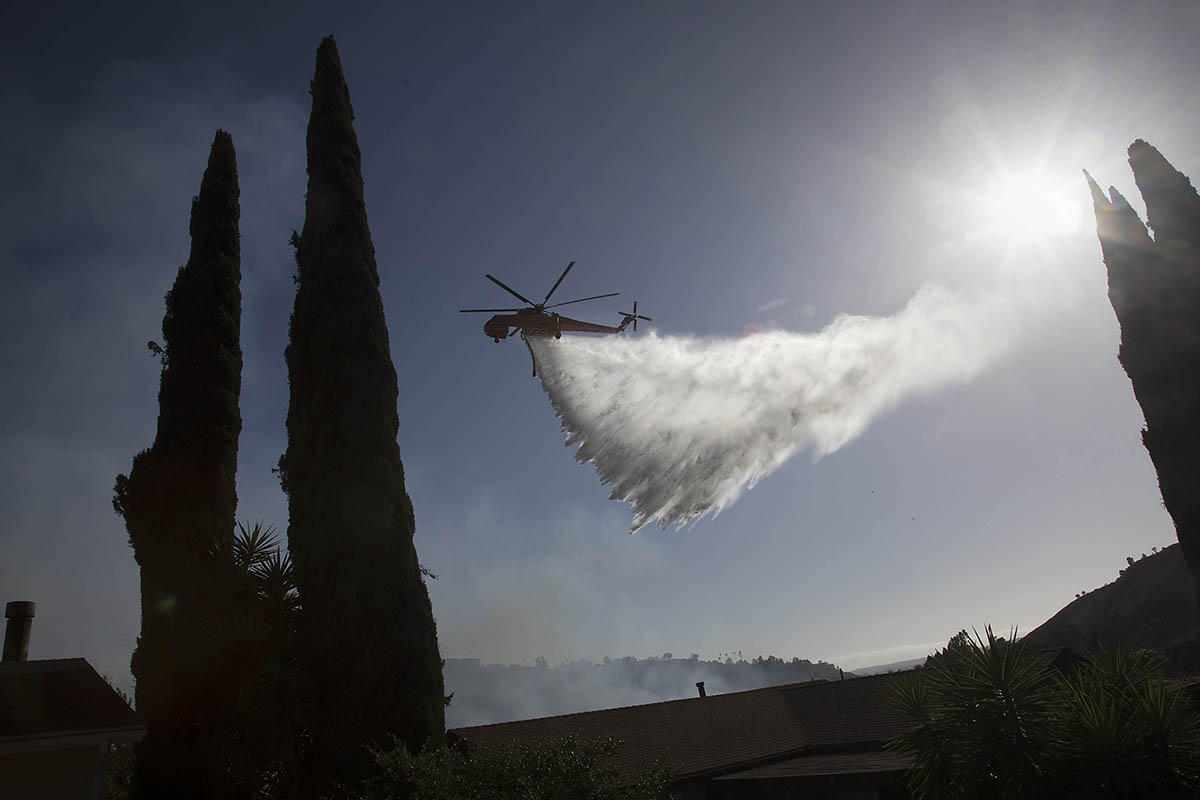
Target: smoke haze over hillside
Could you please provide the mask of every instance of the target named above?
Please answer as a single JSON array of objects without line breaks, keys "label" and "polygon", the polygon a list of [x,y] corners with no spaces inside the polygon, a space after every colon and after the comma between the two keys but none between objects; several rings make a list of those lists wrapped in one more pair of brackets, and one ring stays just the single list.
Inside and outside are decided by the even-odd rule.
[{"label": "smoke haze over hillside", "polygon": [[613,486],[611,498],[633,504],[633,532],[650,523],[680,526],[721,510],[804,447],[811,446],[814,459],[832,453],[859,435],[875,418],[910,395],[968,381],[1003,351],[1011,337],[1013,323],[1000,299],[970,300],[931,284],[920,289],[902,310],[889,317],[840,315],[818,333],[770,331],[735,339],[705,339],[676,336],[531,338],[539,376],[579,461],[593,464],[603,483]]},{"label": "smoke haze over hillside", "polygon": [[786,661],[776,657],[703,661],[694,655],[686,659],[673,658],[668,652],[661,657],[606,659],[599,663],[582,660],[551,666],[540,658],[534,666],[485,664],[476,659],[445,659],[446,690],[454,695],[446,711],[447,727],[458,727],[687,698],[697,696],[696,681],[704,681],[709,695],[812,680],[837,680],[840,676],[836,665],[796,658]]}]

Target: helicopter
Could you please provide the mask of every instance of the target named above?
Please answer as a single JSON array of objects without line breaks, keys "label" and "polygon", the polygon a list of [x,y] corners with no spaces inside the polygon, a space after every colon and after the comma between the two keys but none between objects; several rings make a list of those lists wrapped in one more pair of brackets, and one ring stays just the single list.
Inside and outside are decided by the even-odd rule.
[{"label": "helicopter", "polygon": [[[488,309],[460,309],[460,313],[496,313],[484,325],[484,333],[497,343],[519,333],[529,349],[532,359],[533,353],[528,341],[529,336],[561,338],[563,332],[581,332],[607,334],[620,334],[632,322],[636,332],[638,319],[652,321],[649,317],[638,314],[637,301],[633,302],[633,312],[618,312],[623,318],[617,327],[573,319],[547,310],[571,304],[620,295],[615,292],[547,305],[552,296],[576,262],[571,261],[540,303],[535,303],[490,274],[484,276],[526,304],[526,308]],[[536,377],[536,359],[534,359],[534,377]]]}]

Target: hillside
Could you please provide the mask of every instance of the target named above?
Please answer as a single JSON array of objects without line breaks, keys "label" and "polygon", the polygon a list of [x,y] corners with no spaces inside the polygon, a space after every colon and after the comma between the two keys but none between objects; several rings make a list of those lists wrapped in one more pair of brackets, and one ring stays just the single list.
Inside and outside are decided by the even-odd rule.
[{"label": "hillside", "polygon": [[[856,668],[852,671],[855,676],[867,676],[908,670],[924,664],[926,660],[927,656],[920,656],[922,657]],[[848,671],[846,674],[851,675]]]},{"label": "hillside", "polygon": [[1179,545],[1175,544],[1130,564],[1114,582],[1087,593],[1065,607],[1026,637],[1030,642],[1048,646],[1065,645],[1082,652],[1124,643],[1137,648],[1145,647],[1161,651],[1177,670],[1200,674],[1200,619],[1194,594],[1194,581],[1184,561]]},{"label": "hillside", "polygon": [[[539,658],[533,666],[485,664],[477,659],[445,659],[446,690],[455,694],[445,716],[450,727],[536,717],[696,696],[695,682],[703,679],[710,694],[816,679],[836,680],[841,676],[836,665],[799,659],[766,658],[704,661],[694,655],[684,660],[666,654],[658,658],[605,659],[601,662],[577,661],[551,666]],[[1122,568],[1118,579],[1073,601],[1025,638],[1043,647],[1064,645],[1082,653],[1125,643],[1137,648],[1146,647],[1161,651],[1177,670],[1200,675],[1200,618],[1193,595],[1193,583],[1177,544]],[[914,659],[855,670],[856,675],[908,668],[924,660]]]}]

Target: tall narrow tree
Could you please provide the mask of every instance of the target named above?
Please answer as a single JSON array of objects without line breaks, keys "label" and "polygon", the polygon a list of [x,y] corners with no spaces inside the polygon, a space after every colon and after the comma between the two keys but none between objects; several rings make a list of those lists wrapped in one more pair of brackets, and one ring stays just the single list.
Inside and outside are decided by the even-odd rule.
[{"label": "tall narrow tree", "polygon": [[166,347],[150,346],[163,357],[157,431],[153,446],[135,456],[130,474],[117,477],[113,507],[125,520],[135,558],[140,567],[142,629],[132,661],[136,704],[147,723],[147,736],[138,746],[133,788],[137,797],[212,797],[219,789],[220,758],[213,742],[221,692],[206,647],[220,598],[210,596],[214,576],[210,554],[215,547],[231,545],[235,521],[237,444],[241,426],[239,399],[241,385],[239,195],[234,147],[230,134],[217,130],[198,196],[193,199],[190,224],[191,253],[168,294],[162,327]]},{"label": "tall narrow tree", "polygon": [[1090,175],[1086,175],[1093,195],[1098,234],[1109,279],[1109,296],[1121,327],[1119,359],[1128,374],[1147,423],[1142,438],[1157,471],[1163,502],[1174,521],[1183,554],[1196,581],[1200,603],[1200,462],[1200,198],[1186,176],[1174,169],[1154,147],[1139,139],[1129,147],[1129,161],[1147,208],[1147,219],[1153,238],[1124,197],[1111,186],[1107,198]]},{"label": "tall narrow tree", "polygon": [[312,109],[307,134],[308,187],[303,231],[294,239],[299,279],[286,354],[290,385],[287,450],[280,462],[281,483],[289,498],[289,545],[303,602],[302,633],[319,696],[308,790],[320,793],[334,780],[350,785],[372,768],[364,744],[394,733],[413,750],[444,732],[443,684],[434,618],[414,546],[414,517],[398,448],[397,379],[391,356],[375,258],[364,202],[360,154],[349,93],[334,40],[328,36],[319,46],[311,89]]}]

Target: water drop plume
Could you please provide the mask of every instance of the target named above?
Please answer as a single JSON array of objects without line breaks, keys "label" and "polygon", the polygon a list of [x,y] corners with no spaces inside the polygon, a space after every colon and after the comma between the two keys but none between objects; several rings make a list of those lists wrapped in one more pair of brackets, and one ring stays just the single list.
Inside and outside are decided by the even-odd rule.
[{"label": "water drop plume", "polygon": [[650,523],[680,526],[722,510],[802,448],[810,445],[815,459],[833,452],[859,435],[875,417],[910,395],[968,381],[1001,353],[1011,338],[1013,323],[1000,299],[968,300],[942,287],[923,286],[898,313],[885,318],[842,314],[817,333],[770,331],[734,339],[647,335],[635,338],[618,336],[531,340],[539,376],[579,462],[592,463],[604,484],[613,486],[611,497],[633,505],[632,532]]}]

